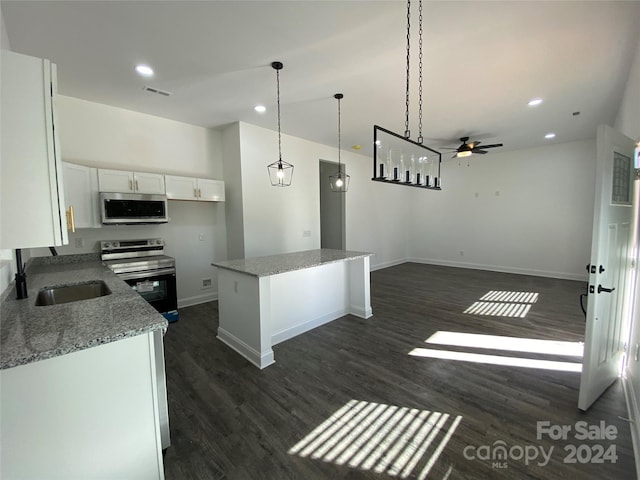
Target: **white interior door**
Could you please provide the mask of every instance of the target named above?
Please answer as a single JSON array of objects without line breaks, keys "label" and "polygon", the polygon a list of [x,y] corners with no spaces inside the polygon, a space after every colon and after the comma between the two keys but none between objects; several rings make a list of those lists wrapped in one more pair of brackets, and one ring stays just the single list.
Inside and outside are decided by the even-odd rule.
[{"label": "white interior door", "polygon": [[628,319],[630,300],[630,271],[632,267],[631,228],[633,213],[634,141],[607,126],[600,126],[597,133],[597,153],[596,182],[592,247],[589,269],[589,289],[585,336],[585,345],[578,408],[586,411],[598,398],[620,375],[624,354],[624,347],[628,337]]}]

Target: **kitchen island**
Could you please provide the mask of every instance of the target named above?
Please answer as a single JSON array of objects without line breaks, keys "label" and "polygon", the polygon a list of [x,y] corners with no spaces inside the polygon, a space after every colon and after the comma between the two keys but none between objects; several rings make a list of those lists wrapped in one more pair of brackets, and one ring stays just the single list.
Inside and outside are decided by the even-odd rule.
[{"label": "kitchen island", "polygon": [[317,249],[308,251],[212,263],[218,268],[219,310],[219,325],[217,338],[242,355],[259,368],[264,368],[275,362],[272,346],[331,321],[349,314],[365,319],[372,316],[370,297],[370,253],[328,249]]},{"label": "kitchen island", "polygon": [[[0,446],[2,453],[0,478],[132,478],[164,479],[162,456],[163,430],[160,424],[169,425],[166,416],[166,398],[161,395],[165,386],[162,335],[168,321],[101,262],[98,255],[72,255],[32,259],[27,269],[28,298],[17,300],[11,287],[1,297],[0,394]],[[51,286],[84,284],[97,281],[104,283],[110,293],[94,298],[51,305],[35,305],[39,291]]]}]

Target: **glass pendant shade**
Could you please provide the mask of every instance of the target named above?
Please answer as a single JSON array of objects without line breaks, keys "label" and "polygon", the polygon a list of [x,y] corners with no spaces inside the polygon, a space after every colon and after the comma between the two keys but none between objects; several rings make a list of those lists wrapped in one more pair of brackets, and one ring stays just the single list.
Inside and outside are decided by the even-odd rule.
[{"label": "glass pendant shade", "polygon": [[293,165],[281,160],[279,160],[267,166],[270,179],[272,186],[276,186],[281,187],[290,186],[291,184],[293,172]]},{"label": "glass pendant shade", "polygon": [[330,185],[333,192],[345,193],[348,189],[350,180],[350,176],[348,175],[341,169],[341,170],[330,176]]}]

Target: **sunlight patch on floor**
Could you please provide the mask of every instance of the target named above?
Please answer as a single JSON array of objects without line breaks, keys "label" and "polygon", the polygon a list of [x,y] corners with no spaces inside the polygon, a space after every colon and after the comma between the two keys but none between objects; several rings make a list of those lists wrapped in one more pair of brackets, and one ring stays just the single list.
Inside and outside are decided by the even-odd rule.
[{"label": "sunlight patch on floor", "polygon": [[425,479],[431,470],[462,420],[462,416],[454,416],[444,413],[370,402],[351,400],[289,450],[289,454],[323,461],[402,478],[406,478],[419,468],[418,479]]},{"label": "sunlight patch on floor", "polygon": [[514,317],[524,318],[532,306],[528,304],[510,303],[482,302],[475,302],[462,313],[489,316]]},{"label": "sunlight patch on floor", "polygon": [[583,342],[575,342],[548,340],[514,337],[489,335],[447,331],[438,331],[424,342],[431,344],[499,350],[544,354],[570,356],[578,357],[582,358],[583,354],[584,346]]},{"label": "sunlight patch on floor", "polygon": [[417,348],[408,353],[413,356],[440,359],[453,360],[494,365],[498,365],[540,369],[565,371],[570,372],[581,372],[582,368],[582,363],[565,362],[515,357],[479,354],[473,353],[444,350],[438,350],[421,348]]},{"label": "sunlight patch on floor", "polygon": [[508,317],[524,318],[531,308],[532,304],[537,302],[539,294],[535,292],[511,291],[497,291],[493,290],[488,292],[466,309],[463,313],[476,315]]},{"label": "sunlight patch on floor", "polygon": [[479,299],[482,301],[507,302],[526,303],[536,303],[539,295],[540,294],[532,292],[500,291],[490,291]]}]

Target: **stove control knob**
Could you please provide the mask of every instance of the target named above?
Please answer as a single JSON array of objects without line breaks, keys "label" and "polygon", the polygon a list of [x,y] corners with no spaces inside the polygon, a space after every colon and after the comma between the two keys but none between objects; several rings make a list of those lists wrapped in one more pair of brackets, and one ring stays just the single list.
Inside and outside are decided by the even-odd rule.
[{"label": "stove control knob", "polygon": [[156,239],[156,244],[160,245],[162,244],[162,240],[158,239],[157,241]]},{"label": "stove control knob", "polygon": [[112,245],[112,247],[117,248],[119,246],[119,242],[115,241],[117,242],[113,242]]},{"label": "stove control knob", "polygon": [[104,244],[104,248],[110,248],[111,244],[109,242],[105,242]]}]

